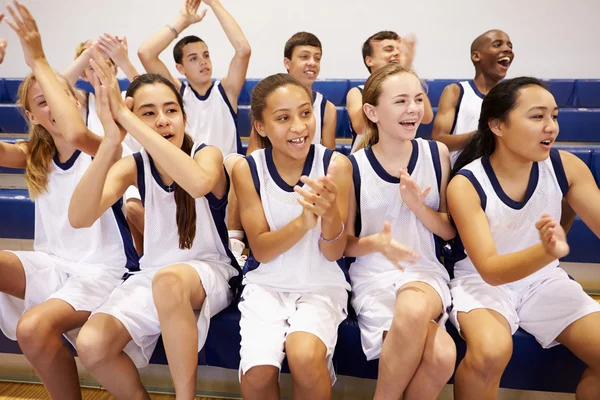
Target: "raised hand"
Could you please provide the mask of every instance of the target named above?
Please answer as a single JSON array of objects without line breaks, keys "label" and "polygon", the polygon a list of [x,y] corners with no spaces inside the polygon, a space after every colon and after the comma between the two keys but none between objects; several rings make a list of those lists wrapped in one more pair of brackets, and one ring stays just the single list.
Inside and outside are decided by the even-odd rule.
[{"label": "raised hand", "polygon": [[298,200],[305,210],[311,211],[311,212],[325,220],[332,220],[339,212],[336,201],[337,197],[337,187],[334,180],[336,165],[332,162],[329,166],[327,175],[318,178],[314,180],[306,176],[302,176],[300,181],[310,188],[310,191],[295,185],[294,190],[302,196]]},{"label": "raised hand", "polygon": [[378,235],[379,237],[378,250],[401,271],[405,271],[401,263],[406,263],[413,264],[420,257],[418,253],[399,243],[393,238],[390,222],[385,221],[383,229]]},{"label": "raised hand", "polygon": [[100,50],[116,63],[117,65],[121,65],[128,60],[127,45],[126,38],[123,38],[123,42],[116,37],[110,34],[106,33],[98,39],[97,48]]},{"label": "raised hand", "polygon": [[400,58],[399,62],[402,67],[408,70],[412,70],[413,61],[415,52],[416,38],[414,35],[408,35],[401,38],[400,49]]},{"label": "raised hand", "polygon": [[548,214],[543,214],[540,220],[535,224],[540,234],[540,239],[547,254],[552,256],[558,259],[564,257],[569,254],[570,248],[566,240],[566,234],[560,223],[556,221]]},{"label": "raised hand", "polygon": [[3,61],[6,53],[7,41],[6,39],[0,38],[0,63],[1,65]]},{"label": "raised hand", "polygon": [[41,41],[41,37],[35,20],[25,6],[15,0],[14,3],[14,8],[9,5],[7,7],[12,20],[7,19],[7,23],[15,32],[19,38],[23,49],[26,64],[32,69],[36,61],[45,60],[45,56]]},{"label": "raised hand", "polygon": [[120,144],[127,134],[126,130],[116,123],[111,112],[109,96],[107,87],[102,85],[98,76],[95,72],[92,76],[92,84],[95,90],[96,100],[96,111],[104,129],[104,140],[108,140],[113,142],[113,144]]},{"label": "raised hand", "polygon": [[400,188],[401,196],[404,202],[415,215],[424,205],[424,202],[431,189],[430,185],[422,191],[418,184],[411,178],[406,169],[400,169]]},{"label": "raised hand", "polygon": [[205,17],[206,13],[206,8],[198,13],[198,9],[202,0],[184,0],[184,3],[181,9],[180,14],[181,18],[183,18],[188,25],[200,22]]},{"label": "raised hand", "polygon": [[111,72],[111,68],[105,58],[100,55],[97,48],[94,46],[91,50],[92,58],[89,63],[92,67],[95,75],[98,80],[100,85],[106,90],[110,106],[110,111],[114,119],[118,119],[119,114],[127,108],[122,98],[119,85],[115,75]]}]

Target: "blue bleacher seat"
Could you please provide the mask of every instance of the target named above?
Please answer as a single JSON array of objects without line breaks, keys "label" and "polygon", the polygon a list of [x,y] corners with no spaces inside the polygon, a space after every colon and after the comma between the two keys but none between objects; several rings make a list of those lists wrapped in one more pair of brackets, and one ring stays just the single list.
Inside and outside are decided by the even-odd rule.
[{"label": "blue bleacher seat", "polygon": [[575,80],[560,80],[545,80],[543,81],[553,95],[558,106],[559,107],[571,107],[573,102],[574,93],[575,87]]},{"label": "blue bleacher seat", "polygon": [[238,133],[241,137],[245,137],[249,136],[252,128],[251,124],[250,107],[249,105],[239,105],[238,108],[238,112],[237,125]]},{"label": "blue bleacher seat", "polygon": [[600,142],[600,109],[588,109],[564,108],[559,111],[559,116],[558,120],[560,128],[560,132],[557,139],[558,141],[579,142]]},{"label": "blue bleacher seat", "polygon": [[15,104],[0,104],[0,132],[7,133],[27,133],[28,129],[27,124],[24,118],[19,109],[19,106]]},{"label": "blue bleacher seat", "polygon": [[[94,89],[91,83],[87,82],[80,78],[77,82],[76,81],[75,87],[86,92],[89,92],[94,93]],[[123,91],[127,90],[128,86],[129,86],[130,82],[128,79],[124,78],[120,78],[118,79],[120,90]]]},{"label": "blue bleacher seat", "polygon": [[426,84],[427,94],[432,106],[433,107],[437,107],[442,93],[445,87],[453,83],[455,83],[462,80],[450,79],[434,79],[425,81]]},{"label": "blue bleacher seat", "polygon": [[22,81],[22,78],[4,78],[4,84],[6,92],[5,95],[8,103],[14,103],[17,101],[18,89]]},{"label": "blue bleacher seat", "polygon": [[260,82],[260,79],[246,79],[245,83],[242,89],[238,98],[238,105],[249,105],[251,100],[251,95],[252,91],[256,85]]},{"label": "blue bleacher seat", "polygon": [[349,83],[347,79],[337,79],[335,80],[318,80],[314,82],[313,86],[313,90],[317,91],[321,93],[332,103],[337,106],[344,106],[346,103],[346,96],[349,89]]},{"label": "blue bleacher seat", "polygon": [[598,252],[598,247],[600,244],[600,240],[596,236],[584,223],[578,215],[574,221],[567,235],[567,241],[570,246],[570,254],[560,260],[569,262],[590,263],[600,263],[600,252]]},{"label": "blue bleacher seat", "polygon": [[0,78],[0,103],[11,103],[11,99],[6,88],[5,80],[4,78]]},{"label": "blue bleacher seat", "polygon": [[349,81],[348,79],[349,85],[348,90],[350,90],[352,88],[362,85],[364,85],[366,81],[366,79],[350,79]]},{"label": "blue bleacher seat", "polygon": [[337,112],[336,131],[336,138],[351,138],[352,136],[350,129],[350,125],[348,113],[345,107],[339,107],[339,106],[335,108]]},{"label": "blue bleacher seat", "polygon": [[34,223],[34,205],[30,198],[27,190],[23,189],[4,189],[0,188],[0,224],[0,238],[29,239],[33,239]]},{"label": "blue bleacher seat", "polygon": [[575,106],[580,107],[593,107],[600,108],[600,80],[594,79],[583,79],[575,81]]}]

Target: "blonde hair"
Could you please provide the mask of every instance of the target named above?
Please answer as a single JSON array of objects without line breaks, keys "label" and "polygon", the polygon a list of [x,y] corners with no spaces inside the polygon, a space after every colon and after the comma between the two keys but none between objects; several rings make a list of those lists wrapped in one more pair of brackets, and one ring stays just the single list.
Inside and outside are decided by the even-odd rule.
[{"label": "blonde hair", "polygon": [[[417,74],[413,71],[405,68],[397,64],[389,64],[372,74],[368,79],[365,84],[362,95],[362,103],[377,106],[383,89],[383,85],[387,78],[397,74],[406,73],[414,75],[420,81],[422,86],[426,89],[424,82],[420,80]],[[356,151],[373,145],[379,142],[379,134],[377,125],[364,115],[366,126],[365,132],[362,136],[362,139],[357,147]]]},{"label": "blonde hair", "polygon": [[[31,111],[31,105],[28,98],[29,91],[36,81],[34,74],[29,74],[22,82],[18,90],[18,98],[17,103],[21,106],[21,110],[28,124],[29,130],[29,137],[25,171],[25,180],[30,193],[30,197],[33,199],[47,191],[48,176],[52,160],[57,150],[52,136],[41,124],[33,124],[27,116],[25,111]],[[58,79],[68,87],[72,95],[75,96],[75,90],[64,76],[57,74]]]},{"label": "blonde hair", "polygon": [[75,51],[75,57],[73,58],[77,59],[83,52],[91,47],[91,40],[87,40],[89,41],[82,42],[77,45]]}]

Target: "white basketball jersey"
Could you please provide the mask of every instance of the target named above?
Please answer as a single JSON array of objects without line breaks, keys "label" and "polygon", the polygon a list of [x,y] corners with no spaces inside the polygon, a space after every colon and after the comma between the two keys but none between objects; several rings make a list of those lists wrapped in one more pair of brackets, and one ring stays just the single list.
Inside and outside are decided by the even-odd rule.
[{"label": "white basketball jersey", "polygon": [[316,125],[315,134],[312,141],[313,144],[321,144],[322,140],[322,131],[324,120],[327,100],[320,92],[313,91],[313,111],[315,118]]},{"label": "white basketball jersey", "polygon": [[138,269],[138,258],[125,217],[122,211],[122,200],[120,200],[100,216],[90,228],[73,229],[68,219],[68,212],[70,201],[74,191],[80,180],[92,162],[92,157],[78,150],[66,162],[61,163],[57,154],[53,159],[48,179],[47,191],[37,197],[35,201],[35,223],[34,246],[35,251],[41,251],[75,263],[97,266],[105,271],[109,269],[121,274],[126,273],[126,267],[132,270]]},{"label": "white basketball jersey", "polygon": [[[319,220],[316,226],[311,230],[289,250],[268,262],[260,264],[252,259],[246,265],[244,283],[255,283],[274,291],[293,292],[304,292],[325,291],[335,294],[351,289],[343,270],[345,263],[343,268],[336,262],[329,262],[322,253],[319,247],[321,229]],[[257,192],[260,196],[265,216],[271,232],[282,228],[303,213],[303,208],[298,202],[299,195],[281,178],[273,161],[272,146],[266,149],[256,150],[247,158]],[[312,144],[306,160],[302,174],[314,179],[324,175],[334,152],[318,144]],[[300,181],[297,185],[304,186]]]},{"label": "white basketball jersey", "polygon": [[[398,242],[419,253],[421,257],[412,265],[406,265],[407,271],[425,271],[437,274],[449,282],[449,275],[440,261],[442,241],[429,231],[404,202],[400,193],[400,179],[389,174],[379,162],[370,147],[362,149],[350,156],[352,164],[357,207],[355,230],[358,237],[365,237],[382,232],[385,220],[390,222],[394,239]],[[412,141],[412,152],[407,169],[412,178],[423,189],[428,186],[432,188],[425,200],[425,205],[436,211],[439,209],[441,180],[442,172],[437,142],[417,138]],[[360,302],[360,297],[379,288],[383,288],[401,277],[403,273],[381,253],[377,252],[356,258],[355,262],[351,264],[349,271],[355,300]]]},{"label": "white basketball jersey", "polygon": [[[349,120],[350,129],[352,136],[353,139],[351,149],[351,153],[355,152],[362,139],[356,132],[353,127],[351,121]],[[364,89],[364,85],[359,85],[357,87],[361,93],[362,93]]]},{"label": "white basketball jersey", "polygon": [[[471,162],[457,173],[468,178],[478,193],[489,224],[498,254],[502,255],[519,251],[540,243],[539,232],[534,226],[543,213],[548,213],[555,221],[560,221],[562,199],[568,189],[568,184],[558,149],[552,149],[549,158],[542,162],[533,163],[524,203],[511,200],[504,192],[494,172],[488,157],[484,157]],[[464,258],[454,265],[454,275],[458,277],[478,273],[465,251]],[[559,260],[555,260],[533,274],[509,285],[528,284],[549,269],[556,268],[559,264]]]},{"label": "white basketball jersey", "polygon": [[[92,93],[87,93],[86,125],[90,131],[97,134],[97,135],[104,136],[104,129],[96,111],[96,104],[95,95]],[[137,140],[128,133],[122,143],[123,149],[123,157],[127,156],[140,151],[142,147]],[[125,98],[126,91],[122,91],[123,98]]]},{"label": "white basketball jersey", "polygon": [[[463,81],[458,83],[460,89],[460,93],[456,108],[455,117],[451,133],[456,135],[465,134],[472,132],[477,131],[481,108],[482,101],[485,96],[479,91],[472,80],[468,81]],[[450,153],[451,163],[453,165],[461,151],[457,150]]]},{"label": "white basketball jersey", "polygon": [[[134,155],[137,168],[138,187],[145,210],[144,241],[144,253],[139,263],[142,269],[154,269],[177,263],[193,260],[200,260],[209,262],[214,265],[219,265],[221,271],[227,280],[239,274],[239,268],[236,261],[227,246],[228,240],[225,218],[225,210],[227,206],[227,195],[218,200],[211,192],[202,198],[195,199],[196,211],[196,232],[191,248],[187,249],[180,249],[176,213],[176,206],[174,190],[177,184],[175,182],[168,186],[164,184],[152,159],[144,149]],[[205,146],[200,144],[192,154]]]},{"label": "white basketball jersey", "polygon": [[228,99],[220,81],[216,81],[208,90],[204,96],[199,95],[188,83],[183,82],[180,91],[184,101],[184,105],[187,116],[187,132],[192,138],[195,143],[203,143],[214,146],[220,149],[225,157],[229,154],[238,152],[238,145],[241,144],[237,129],[237,115]]}]

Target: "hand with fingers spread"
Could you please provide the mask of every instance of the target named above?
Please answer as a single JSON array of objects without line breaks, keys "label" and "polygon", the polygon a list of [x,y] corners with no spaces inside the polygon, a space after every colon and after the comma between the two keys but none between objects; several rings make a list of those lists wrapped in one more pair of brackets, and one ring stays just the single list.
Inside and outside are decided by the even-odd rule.
[{"label": "hand with fingers spread", "polygon": [[106,91],[108,98],[110,107],[110,111],[115,120],[118,121],[119,115],[128,109],[122,97],[119,85],[115,75],[111,72],[111,68],[106,59],[99,54],[98,49],[94,46],[91,50],[92,58],[90,64],[94,71],[95,79],[98,79],[98,84]]},{"label": "hand with fingers spread", "polygon": [[547,254],[558,259],[564,257],[569,254],[570,248],[566,239],[566,234],[560,223],[556,221],[548,214],[543,214],[540,220],[535,224],[540,234],[540,239]]},{"label": "hand with fingers spread", "polygon": [[410,70],[412,69],[413,61],[415,52],[416,38],[414,35],[408,35],[401,38],[400,49],[400,57],[399,64],[404,68]]},{"label": "hand with fingers spread", "polygon": [[412,212],[416,214],[421,208],[425,206],[424,202],[431,189],[430,185],[422,191],[419,185],[411,178],[406,169],[400,169],[400,190],[402,199]]},{"label": "hand with fingers spread", "polygon": [[378,235],[379,238],[378,243],[378,251],[382,254],[400,270],[403,271],[405,268],[401,265],[404,263],[413,264],[420,257],[418,253],[399,243],[392,236],[391,224],[385,220],[383,229]]},{"label": "hand with fingers spread", "polygon": [[306,176],[301,176],[301,182],[308,186],[309,190],[299,186],[295,186],[294,190],[302,196],[298,200],[300,204],[304,207],[305,211],[309,211],[324,220],[331,221],[336,215],[339,216],[339,211],[337,205],[337,187],[334,180],[335,168],[335,163],[332,162],[329,166],[327,175],[318,178],[314,180]]},{"label": "hand with fingers spread", "polygon": [[118,65],[122,65],[123,63],[127,62],[128,58],[126,37],[121,41],[116,37],[110,34],[106,33],[100,37],[97,42],[97,48],[111,59]]},{"label": "hand with fingers spread", "polygon": [[37,61],[46,61],[40,34],[35,20],[25,6],[15,0],[14,3],[14,8],[9,5],[7,7],[12,19],[12,20],[7,19],[7,23],[16,33],[21,43],[23,50],[26,64],[32,69]]},{"label": "hand with fingers spread", "polygon": [[205,17],[207,10],[205,9],[198,13],[199,5],[200,7],[201,0],[184,0],[184,3],[181,9],[180,13],[180,17],[185,21],[188,26],[200,22]]}]

